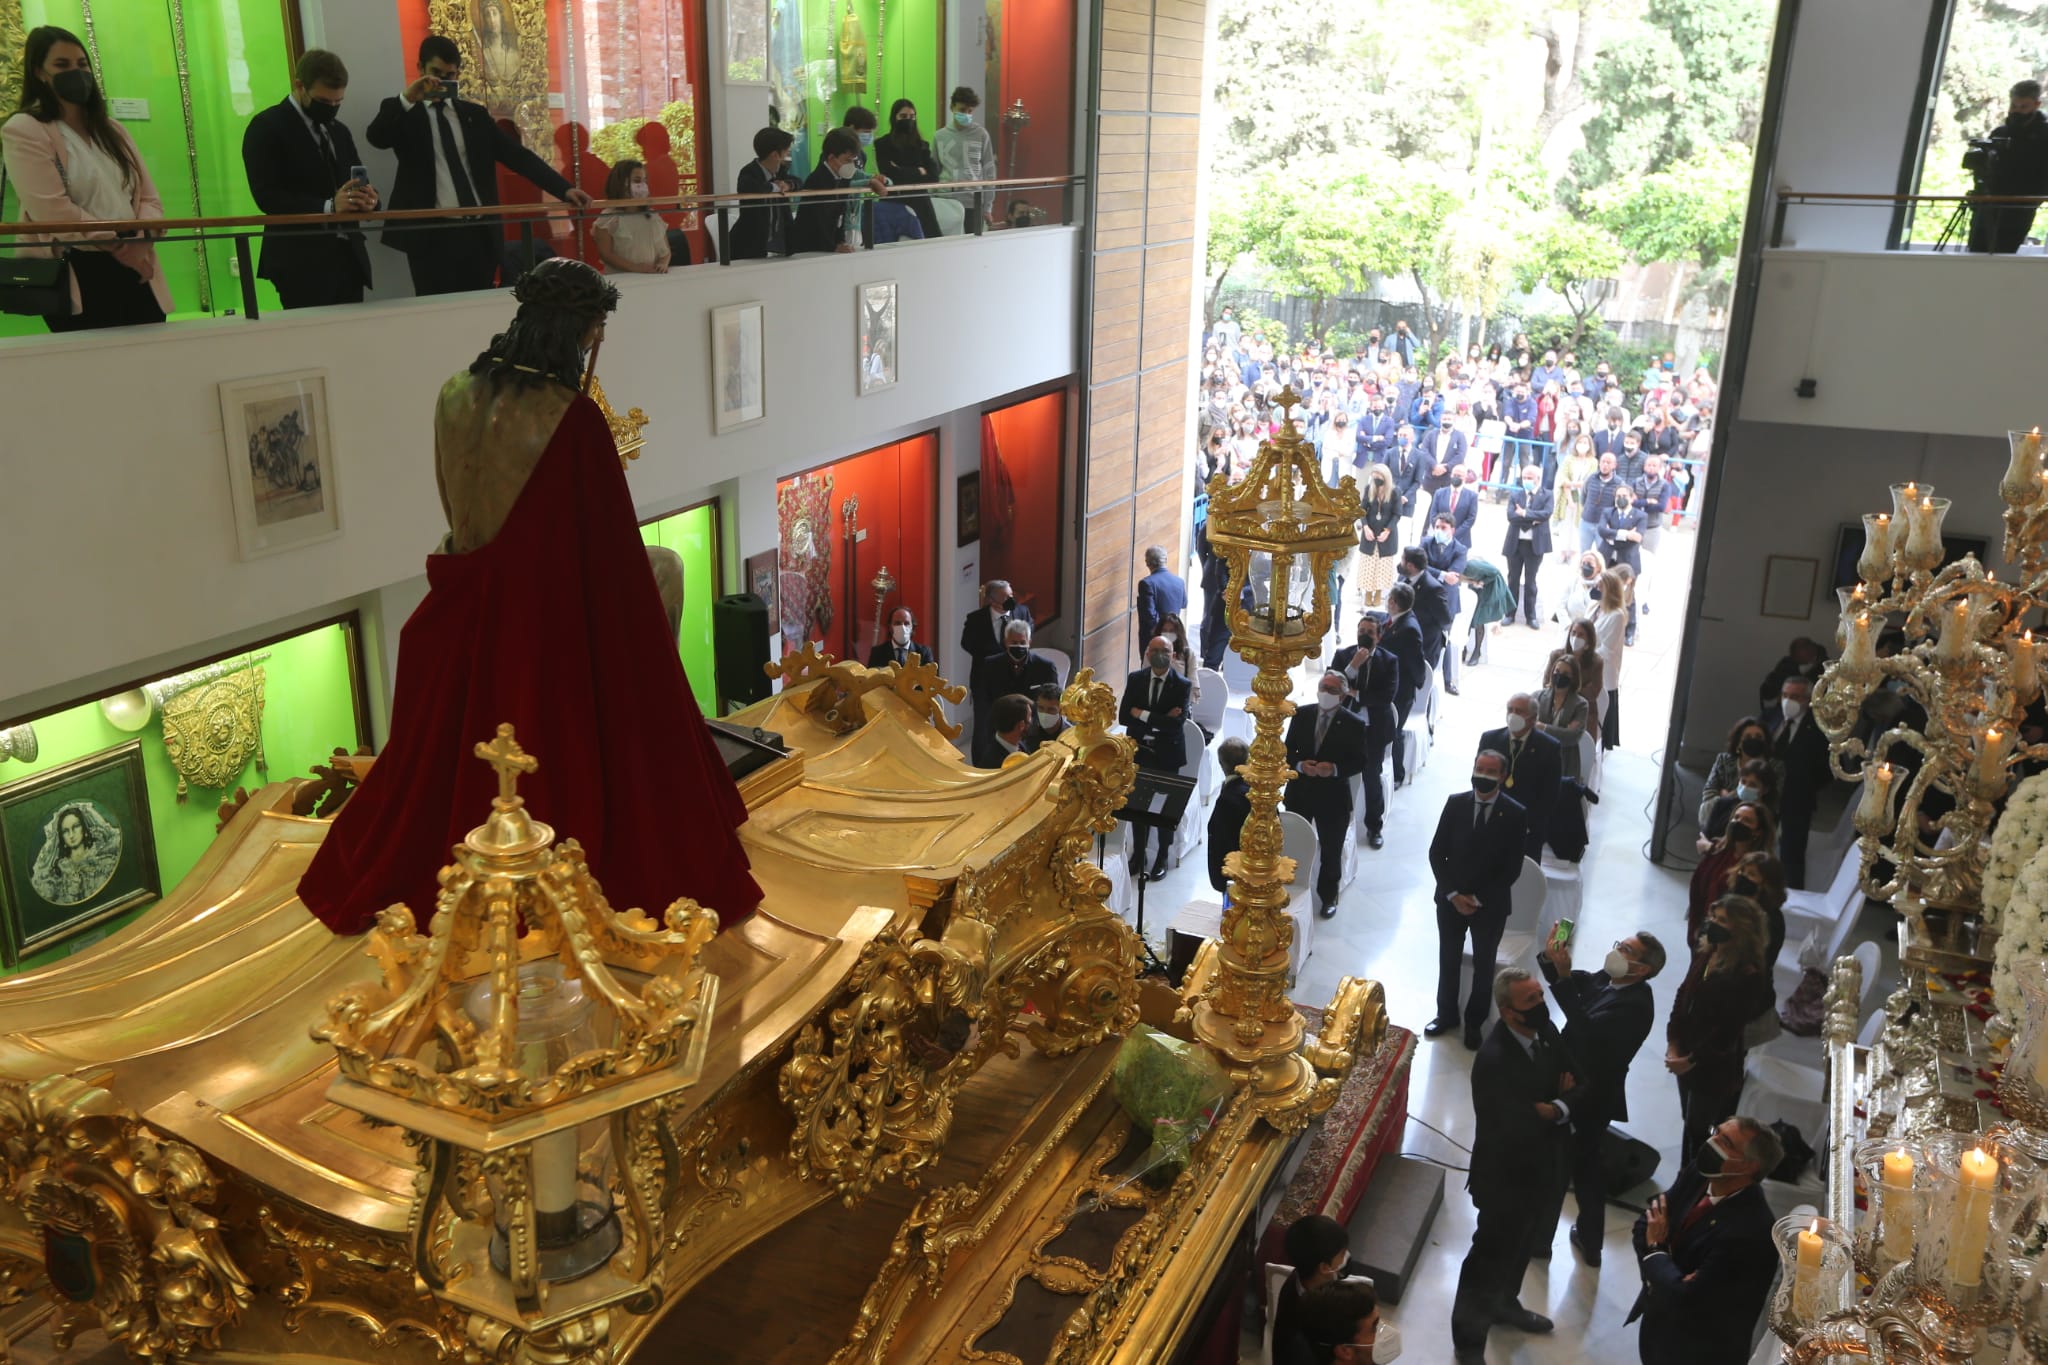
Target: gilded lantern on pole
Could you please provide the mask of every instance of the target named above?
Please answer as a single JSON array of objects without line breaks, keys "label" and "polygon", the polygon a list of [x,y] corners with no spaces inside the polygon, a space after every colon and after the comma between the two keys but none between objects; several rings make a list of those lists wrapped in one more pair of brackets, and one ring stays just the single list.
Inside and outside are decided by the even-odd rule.
[{"label": "gilded lantern on pole", "polygon": [[614,911],[573,839],[556,846],[553,830],[530,817],[515,785],[538,766],[502,724],[494,741],[475,750],[499,772],[499,792],[487,823],[470,832],[443,873],[430,933],[422,937],[402,904],[383,911],[369,945],[384,971],[382,985],[355,987],[335,996],[314,1036],[336,1047],[339,1074],[328,1094],[334,1103],[404,1129],[421,1162],[408,1233],[419,1288],[465,1314],[472,1341],[487,1356],[533,1364],[604,1358],[614,1312],[648,1313],[660,1302],[660,1218],[679,1176],[664,1111],[701,1073],[718,981],[698,964],[699,952],[718,930],[716,913],[684,898],[668,908],[661,927],[639,910]]},{"label": "gilded lantern on pole", "polygon": [[[1209,484],[1208,544],[1230,567],[1227,594],[1234,651],[1258,669],[1246,709],[1256,730],[1244,768],[1250,806],[1239,849],[1225,860],[1231,904],[1223,916],[1216,966],[1191,994],[1194,1036],[1214,1050],[1234,1079],[1254,1085],[1263,1113],[1278,1126],[1292,1128],[1306,1122],[1316,1103],[1313,1068],[1299,1055],[1305,1023],[1287,994],[1293,924],[1285,912],[1295,863],[1284,855],[1278,807],[1285,784],[1294,774],[1286,765],[1283,729],[1293,710],[1291,668],[1320,652],[1334,610],[1328,588],[1331,567],[1354,543],[1361,506],[1355,480],[1347,476],[1335,490],[1322,479],[1317,458],[1291,417],[1301,398],[1289,388],[1275,400],[1286,416],[1277,435],[1262,445],[1243,479],[1233,486],[1219,473]],[[1248,607],[1241,590],[1252,588]]]}]

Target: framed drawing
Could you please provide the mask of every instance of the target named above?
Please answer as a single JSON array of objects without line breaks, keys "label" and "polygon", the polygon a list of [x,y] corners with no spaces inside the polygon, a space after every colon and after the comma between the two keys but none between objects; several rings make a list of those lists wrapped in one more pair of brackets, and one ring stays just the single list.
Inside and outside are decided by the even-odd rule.
[{"label": "framed drawing", "polygon": [[1768,555],[1766,561],[1760,616],[1804,621],[1810,618],[1818,578],[1819,560],[1807,557]]},{"label": "framed drawing", "polygon": [[976,543],[980,538],[980,495],[981,473],[977,470],[959,477],[956,496],[956,513],[957,525],[956,548]]},{"label": "framed drawing", "polygon": [[714,424],[717,435],[760,422],[765,414],[763,305],[759,302],[720,307],[712,312],[712,372]]},{"label": "framed drawing", "polygon": [[768,86],[769,0],[725,0],[726,85]]},{"label": "framed drawing", "polygon": [[294,548],[340,535],[338,487],[322,370],[308,370],[255,379],[225,382],[219,385],[229,477],[240,555],[245,560]]},{"label": "framed drawing", "polygon": [[894,280],[858,285],[859,369],[858,393],[865,396],[894,386],[898,380],[898,341],[897,284]]},{"label": "framed drawing", "polygon": [[746,591],[764,600],[770,622],[779,621],[778,606],[779,551],[772,549],[746,558],[744,563]]},{"label": "framed drawing", "polygon": [[140,741],[132,742],[0,787],[0,957],[10,966],[124,911],[156,900],[161,893]]}]

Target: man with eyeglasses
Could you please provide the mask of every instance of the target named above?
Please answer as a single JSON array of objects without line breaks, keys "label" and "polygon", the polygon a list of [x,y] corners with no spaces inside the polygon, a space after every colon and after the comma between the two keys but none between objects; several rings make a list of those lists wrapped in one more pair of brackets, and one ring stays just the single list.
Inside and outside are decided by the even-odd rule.
[{"label": "man with eyeglasses", "polygon": [[1554,944],[1539,955],[1539,967],[1566,1020],[1560,1037],[1584,1070],[1571,1115],[1568,1161],[1552,1187],[1548,1217],[1537,1220],[1537,1258],[1546,1259],[1568,1181],[1576,1194],[1578,1214],[1568,1239],[1586,1265],[1597,1268],[1601,1262],[1607,1191],[1602,1152],[1610,1124],[1627,1119],[1626,1082],[1630,1065],[1651,1030],[1656,1012],[1650,982],[1666,964],[1666,950],[1652,933],[1641,931],[1613,943],[1598,971],[1574,970],[1569,944]]},{"label": "man with eyeglasses", "polygon": [[1666,1194],[1658,1196],[1635,1224],[1633,1240],[1644,1284],[1627,1322],[1642,1321],[1638,1345],[1643,1365],[1717,1365],[1748,1359],[1754,1326],[1778,1269],[1772,1238],[1773,1215],[1759,1184],[1782,1160],[1784,1147],[1774,1131],[1754,1118],[1739,1115],[1723,1121]]}]

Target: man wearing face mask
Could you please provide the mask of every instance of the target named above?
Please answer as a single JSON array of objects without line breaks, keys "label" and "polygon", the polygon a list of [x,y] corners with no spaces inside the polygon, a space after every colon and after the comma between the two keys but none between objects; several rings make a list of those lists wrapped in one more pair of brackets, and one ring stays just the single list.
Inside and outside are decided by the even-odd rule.
[{"label": "man wearing face mask", "polygon": [[1399,731],[1405,726],[1427,671],[1424,637],[1413,610],[1414,594],[1409,584],[1397,582],[1388,589],[1388,615],[1380,636],[1380,646],[1395,657],[1399,666],[1394,698],[1396,735],[1391,745],[1394,779],[1397,788],[1405,784],[1406,776]]},{"label": "man wearing face mask", "polygon": [[[1146,667],[1128,674],[1120,708],[1120,721],[1137,746],[1137,765],[1151,771],[1178,773],[1187,762],[1184,722],[1190,698],[1189,680],[1173,668],[1172,647],[1157,635],[1147,642]],[[1134,876],[1149,876],[1155,880],[1165,874],[1170,837],[1167,831],[1158,831],[1160,846],[1148,875],[1144,869],[1144,854],[1151,828],[1136,824],[1132,828],[1131,868]]]},{"label": "man wearing face mask", "polygon": [[1184,615],[1187,603],[1187,588],[1185,580],[1168,569],[1168,553],[1163,547],[1153,546],[1145,551],[1144,558],[1147,574],[1137,584],[1136,605],[1140,638],[1149,640],[1160,634],[1161,619],[1169,615],[1179,617]]},{"label": "man wearing face mask", "polygon": [[1598,971],[1574,970],[1568,945],[1547,948],[1539,957],[1539,966],[1566,1020],[1562,1035],[1567,1049],[1583,1068],[1572,1106],[1568,1160],[1551,1187],[1553,1195],[1534,1230],[1539,1243],[1546,1247],[1562,1206],[1567,1179],[1576,1194],[1578,1216],[1567,1236],[1587,1266],[1600,1266],[1607,1194],[1602,1151],[1610,1124],[1628,1119],[1626,1084],[1628,1070],[1654,1024],[1655,1004],[1649,982],[1662,970],[1667,957],[1661,941],[1645,930],[1614,943]]},{"label": "man wearing face mask", "polygon": [[984,585],[980,606],[969,612],[963,622],[959,645],[970,665],[1002,651],[1005,629],[1011,621],[1021,621],[1028,626],[1035,624],[1029,607],[1017,600],[1008,580],[990,580]]},{"label": "man wearing face mask", "polygon": [[[806,252],[852,253],[861,234],[861,202],[856,193],[816,194],[800,199],[791,231],[791,254]],[[843,127],[830,130],[822,140],[820,160],[803,184],[805,191],[851,190],[862,177],[862,147],[854,131]],[[867,179],[866,188],[878,194],[887,188],[878,175]]]},{"label": "man wearing face mask", "polygon": [[1617,471],[1617,458],[1610,453],[1599,456],[1597,475],[1585,480],[1581,492],[1579,547],[1581,551],[1593,550],[1599,547],[1601,520],[1613,502],[1616,490],[1623,485]]},{"label": "man wearing face mask", "polygon": [[1030,752],[1029,737],[1033,708],[1028,697],[1012,694],[996,698],[991,709],[991,721],[989,733],[976,748],[974,762],[976,767],[994,770],[1001,769],[1011,755]]},{"label": "man wearing face mask", "polygon": [[1779,1266],[1772,1239],[1773,1214],[1759,1184],[1783,1158],[1783,1145],[1771,1128],[1751,1117],[1737,1116],[1725,1120],[1667,1192],[1655,1198],[1634,1226],[1633,1241],[1644,1285],[1627,1320],[1641,1322],[1639,1349],[1642,1365],[1717,1365],[1748,1359],[1752,1334]]},{"label": "man wearing face mask", "polygon": [[1522,868],[1526,814],[1519,802],[1501,791],[1507,768],[1504,754],[1488,749],[1474,759],[1471,790],[1454,794],[1447,801],[1430,847],[1439,940],[1439,974],[1435,1017],[1424,1028],[1425,1037],[1435,1038],[1462,1025],[1458,993],[1466,933],[1470,933],[1474,975],[1470,996],[1462,1010],[1463,1039],[1468,1049],[1477,1051],[1489,1005],[1488,990],[1494,976],[1499,941],[1512,907],[1512,887]]},{"label": "man wearing face mask", "polygon": [[1535,700],[1529,693],[1517,693],[1507,701],[1504,727],[1483,733],[1478,750],[1505,754],[1507,766],[1501,789],[1525,808],[1524,855],[1539,861],[1549,833],[1552,813],[1559,801],[1563,762],[1559,741],[1537,728]]},{"label": "man wearing face mask", "polygon": [[1210,815],[1207,832],[1208,869],[1212,888],[1219,893],[1227,892],[1228,882],[1223,867],[1228,854],[1240,849],[1243,824],[1250,814],[1248,785],[1238,771],[1249,761],[1249,746],[1242,738],[1230,737],[1217,744],[1215,757],[1223,781]]},{"label": "man wearing face mask", "polygon": [[[1411,590],[1414,616],[1423,636],[1425,660],[1440,669],[1445,693],[1458,696],[1456,649],[1446,649],[1446,642],[1460,605],[1455,596],[1456,586],[1431,568],[1429,552],[1420,545],[1403,549],[1398,575],[1401,581]],[[1441,546],[1447,553],[1450,541]]]},{"label": "man wearing face mask", "polygon": [[930,665],[935,662],[934,654],[930,646],[914,641],[915,625],[914,615],[908,608],[898,607],[891,613],[889,639],[872,646],[867,662],[868,667],[883,667],[917,662]]},{"label": "man wearing face mask", "polygon": [[[1787,652],[1772,668],[1763,681],[1759,693],[1759,710],[1766,710],[1777,703],[1780,698],[1782,684],[1787,677],[1798,676],[1813,684],[1819,680],[1827,661],[1827,650],[1819,642],[1807,637],[1795,637],[1789,644]],[[1881,637],[1878,652],[1880,658],[1886,657],[1884,642]],[[1903,646],[1903,632],[1896,632],[1899,636],[1899,644]]]},{"label": "man wearing face mask", "polygon": [[1803,889],[1806,884],[1806,849],[1819,795],[1832,783],[1828,741],[1808,711],[1810,685],[1804,677],[1794,676],[1782,681],[1779,704],[1764,714],[1762,722],[1772,738],[1773,753],[1784,767],[1779,812],[1779,851],[1789,889]]},{"label": "man wearing face mask", "polygon": [[1026,732],[1026,750],[1034,753],[1040,746],[1050,742],[1072,727],[1063,717],[1061,689],[1055,684],[1042,684],[1034,690],[1031,696],[1034,707],[1032,721]]},{"label": "man wearing face mask", "polygon": [[1401,1343],[1397,1329],[1380,1318],[1375,1289],[1364,1279],[1339,1279],[1310,1290],[1302,1296],[1298,1317],[1298,1340],[1289,1344],[1288,1354],[1282,1355],[1278,1337],[1275,1342],[1275,1365],[1388,1365],[1400,1357]]},{"label": "man wearing face mask", "polygon": [[1469,484],[1476,480],[1477,472],[1463,465],[1451,471],[1451,482],[1434,494],[1431,507],[1432,522],[1447,520],[1460,547],[1469,550],[1478,504],[1478,496]]},{"label": "man wearing face mask", "polygon": [[1334,916],[1341,881],[1343,840],[1352,816],[1350,778],[1364,770],[1367,750],[1366,725],[1343,706],[1347,681],[1341,672],[1328,671],[1319,682],[1316,708],[1296,710],[1286,734],[1286,762],[1298,775],[1286,786],[1285,808],[1308,818],[1315,826],[1320,854],[1316,892],[1319,912],[1325,919]]},{"label": "man wearing face mask", "polygon": [[[775,200],[742,204],[725,241],[728,260],[762,259],[788,254],[791,212],[787,201]],[[752,142],[756,159],[739,169],[736,184],[737,193],[756,195],[786,194],[798,188],[798,182],[787,171],[794,138],[788,130],[767,126],[756,133]]]},{"label": "man wearing face mask", "polygon": [[[295,65],[290,97],[254,115],[244,134],[242,154],[251,193],[260,211],[267,215],[368,212],[379,205],[376,189],[351,177],[351,168],[361,161],[351,133],[338,117],[349,81],[346,66],[335,53],[309,49]],[[277,287],[281,306],[287,309],[360,302],[372,276],[363,233],[265,229],[257,274]]]},{"label": "man wearing face mask", "polygon": [[1489,991],[1500,1016],[1474,1060],[1471,1078],[1474,1130],[1467,1186],[1478,1214],[1471,1246],[1462,1264],[1451,1314],[1451,1332],[1457,1365],[1483,1365],[1488,1332],[1496,1324],[1527,1333],[1550,1333],[1553,1322],[1521,1305],[1519,1296],[1536,1233],[1541,1191],[1548,1189],[1567,1138],[1572,1108],[1577,1102],[1573,1057],[1551,1022],[1541,984],[1526,971],[1512,966],[1481,978],[1475,959],[1475,983]]},{"label": "man wearing face mask", "polygon": [[1028,620],[1012,619],[1005,624],[1002,650],[977,660],[970,676],[970,690],[974,703],[973,745],[985,745],[990,737],[994,704],[998,698],[1008,695],[1027,695],[1040,685],[1058,685],[1058,670],[1052,662],[1030,649],[1032,631]]},{"label": "man wearing face mask", "polygon": [[1554,493],[1541,485],[1542,469],[1533,463],[1522,467],[1517,486],[1510,492],[1507,507],[1507,533],[1503,548],[1507,566],[1508,589],[1514,594],[1529,629],[1539,629],[1537,603],[1538,573],[1543,560],[1552,552],[1550,525],[1554,510]]},{"label": "man wearing face mask", "polygon": [[1381,618],[1368,614],[1359,620],[1356,644],[1338,650],[1330,668],[1346,680],[1345,706],[1365,722],[1366,734],[1362,774],[1365,799],[1364,821],[1369,848],[1382,849],[1385,802],[1384,775],[1387,751],[1397,739],[1396,703],[1402,671],[1400,662],[1391,651],[1380,647]]}]

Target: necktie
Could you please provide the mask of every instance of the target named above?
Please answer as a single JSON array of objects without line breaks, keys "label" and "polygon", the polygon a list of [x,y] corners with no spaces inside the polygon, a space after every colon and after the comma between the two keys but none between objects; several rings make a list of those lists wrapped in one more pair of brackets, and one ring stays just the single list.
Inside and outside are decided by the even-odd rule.
[{"label": "necktie", "polygon": [[1161,687],[1161,679],[1155,674],[1151,678],[1148,712],[1156,710],[1159,703]]},{"label": "necktie", "polygon": [[1679,1229],[1680,1233],[1688,1231],[1707,1214],[1711,1207],[1711,1195],[1703,1194],[1688,1211],[1681,1222]]},{"label": "necktie", "polygon": [[433,103],[441,146],[449,166],[450,176],[458,197],[459,207],[474,207],[480,204],[467,173],[462,152],[448,115],[447,101],[437,101]]},{"label": "necktie", "polygon": [[1475,802],[1475,810],[1474,829],[1478,830],[1483,828],[1490,812],[1490,802]]},{"label": "necktie", "polygon": [[1316,735],[1316,749],[1318,753],[1326,737],[1332,714],[1328,711],[1323,711],[1318,715]]},{"label": "necktie", "polygon": [[338,167],[334,157],[333,148],[325,126],[315,123],[313,127],[327,177],[326,184],[331,188],[340,184]]}]

